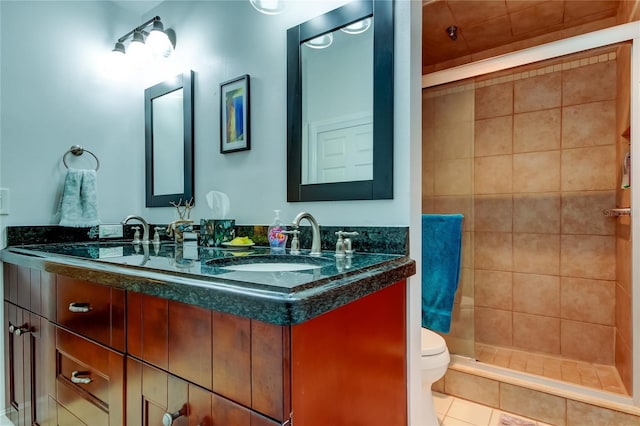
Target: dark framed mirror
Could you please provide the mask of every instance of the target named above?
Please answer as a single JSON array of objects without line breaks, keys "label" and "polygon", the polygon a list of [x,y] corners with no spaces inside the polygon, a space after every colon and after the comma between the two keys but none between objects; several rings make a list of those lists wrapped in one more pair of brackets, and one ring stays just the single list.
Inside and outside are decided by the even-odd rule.
[{"label": "dark framed mirror", "polygon": [[394,45],[394,2],[387,0],[357,0],[287,30],[287,201],[312,201],[393,199],[393,125],[394,103],[393,63]]},{"label": "dark framed mirror", "polygon": [[194,194],[193,149],[193,71],[189,71],[174,78],[145,89],[145,151],[146,207],[171,207],[171,202],[186,202],[192,199]]}]

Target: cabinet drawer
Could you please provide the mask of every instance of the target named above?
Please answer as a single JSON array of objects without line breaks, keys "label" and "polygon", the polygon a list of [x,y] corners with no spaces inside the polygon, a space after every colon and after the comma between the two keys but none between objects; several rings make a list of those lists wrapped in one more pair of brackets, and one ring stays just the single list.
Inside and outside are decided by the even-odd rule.
[{"label": "cabinet drawer", "polygon": [[125,292],[122,290],[98,284],[62,276],[58,276],[57,283],[56,320],[59,325],[102,343],[122,352],[125,352]]},{"label": "cabinet drawer", "polygon": [[122,423],[124,390],[124,356],[114,351],[60,328],[56,328],[56,398],[67,410],[87,424],[96,425],[117,425]]}]

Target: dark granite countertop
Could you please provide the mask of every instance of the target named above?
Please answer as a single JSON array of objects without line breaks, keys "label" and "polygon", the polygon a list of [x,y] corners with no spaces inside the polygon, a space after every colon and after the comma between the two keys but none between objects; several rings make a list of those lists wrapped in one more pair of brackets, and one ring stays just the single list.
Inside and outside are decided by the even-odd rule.
[{"label": "dark granite countertop", "polygon": [[[183,302],[207,308],[281,325],[290,325],[303,322],[407,278],[415,273],[415,262],[406,255],[357,253],[350,259],[336,259],[333,252],[323,252],[322,257],[311,257],[306,250],[300,255],[271,255],[268,248],[255,247],[238,250],[184,246],[166,242],[159,244],[139,245],[121,241],[115,242],[65,243],[11,246],[0,251],[2,261],[54,273]],[[269,263],[283,261],[293,268],[302,263],[301,270],[283,271],[254,271],[238,270],[248,263]]]}]

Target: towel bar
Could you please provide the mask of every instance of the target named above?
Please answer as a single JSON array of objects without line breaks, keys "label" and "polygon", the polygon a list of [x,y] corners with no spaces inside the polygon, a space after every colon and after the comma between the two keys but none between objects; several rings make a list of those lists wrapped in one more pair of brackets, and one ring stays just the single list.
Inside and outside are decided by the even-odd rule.
[{"label": "towel bar", "polygon": [[70,167],[67,165],[66,158],[69,153],[70,153],[76,156],[79,156],[86,152],[90,154],[95,158],[96,162],[96,166],[95,170],[97,171],[99,169],[100,163],[96,155],[90,151],[81,147],[82,146],[76,145],[72,145],[69,150],[67,150],[63,156],[63,163],[67,169],[68,168]]},{"label": "towel bar", "polygon": [[603,209],[602,212],[604,216],[612,217],[623,216],[630,216],[631,214],[631,209],[629,208],[615,208],[611,209]]}]

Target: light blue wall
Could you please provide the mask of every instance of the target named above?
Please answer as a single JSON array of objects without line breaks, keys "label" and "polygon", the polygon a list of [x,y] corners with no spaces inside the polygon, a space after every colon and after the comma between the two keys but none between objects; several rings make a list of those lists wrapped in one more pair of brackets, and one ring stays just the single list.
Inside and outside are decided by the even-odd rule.
[{"label": "light blue wall", "polygon": [[[176,58],[178,69],[192,69],[195,73],[195,142],[196,206],[190,218],[211,217],[204,196],[210,189],[227,193],[231,201],[230,215],[240,224],[270,223],[273,209],[281,209],[283,219],[288,222],[301,210],[310,210],[323,225],[409,225],[409,185],[409,116],[396,113],[395,199],[382,201],[286,203],[286,29],[342,4],[346,1],[319,1],[291,2],[286,13],[274,17],[257,13],[247,1],[231,1],[167,1],[142,16],[133,16],[109,2],[91,1],[2,1],[2,72],[1,185],[11,189],[12,205],[11,214],[4,217],[4,225],[56,224],[55,214],[65,171],[61,157],[72,144],[84,146],[100,157],[99,186],[99,209],[102,222],[119,222],[126,214],[137,213],[158,224],[175,219],[175,208],[144,208],[144,156],[143,89],[154,82],[145,76],[116,82],[107,76],[103,58],[112,48],[117,38],[150,17],[160,15],[166,27],[174,29],[177,35]],[[219,83],[243,74],[251,74],[251,96],[252,146],[250,151],[223,155],[219,153]],[[398,45],[396,52],[396,83],[408,79],[408,47]],[[396,97],[397,113],[403,109],[404,98]],[[397,32],[406,31],[406,26],[399,23]],[[397,7],[408,7],[409,2],[403,1]]]}]

